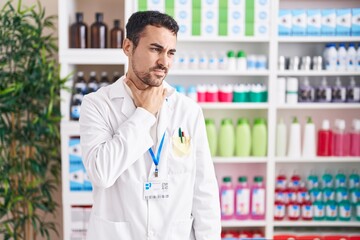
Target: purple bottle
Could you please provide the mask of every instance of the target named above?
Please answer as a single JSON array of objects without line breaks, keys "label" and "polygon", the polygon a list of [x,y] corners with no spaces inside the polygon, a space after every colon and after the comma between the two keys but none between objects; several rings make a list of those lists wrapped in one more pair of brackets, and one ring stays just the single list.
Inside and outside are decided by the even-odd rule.
[{"label": "purple bottle", "polygon": [[301,102],[314,102],[315,100],[315,92],[313,87],[311,85],[310,87],[309,81],[307,77],[305,77],[304,80],[303,84],[300,86],[298,99],[300,103]]}]

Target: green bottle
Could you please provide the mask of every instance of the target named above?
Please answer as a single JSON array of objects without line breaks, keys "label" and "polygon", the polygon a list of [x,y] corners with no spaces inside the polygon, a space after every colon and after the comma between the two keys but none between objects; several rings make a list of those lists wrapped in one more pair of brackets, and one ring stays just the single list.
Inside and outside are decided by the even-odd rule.
[{"label": "green bottle", "polygon": [[352,208],[351,204],[349,200],[344,200],[340,202],[339,207],[339,220],[342,221],[350,221],[351,219]]},{"label": "green bottle", "polygon": [[317,221],[321,221],[325,219],[325,207],[323,202],[319,201],[315,201],[313,204],[314,211],[314,215],[313,219]]},{"label": "green bottle", "polygon": [[215,124],[213,119],[205,119],[206,130],[207,134],[208,143],[211,155],[213,158],[216,154],[217,148],[217,132]]},{"label": "green bottle", "polygon": [[333,221],[335,221],[337,219],[338,215],[338,206],[336,202],[334,201],[328,201],[326,204],[326,211],[325,209],[326,215],[326,220]]},{"label": "green bottle", "polygon": [[239,118],[237,124],[235,134],[235,156],[241,156],[245,157],[250,156],[251,150],[251,131],[249,123],[247,119],[245,118]]},{"label": "green bottle", "polygon": [[230,157],[234,156],[235,144],[235,133],[233,124],[231,119],[227,118],[226,118],[222,120],[219,132],[218,145],[218,150],[219,156],[224,157]]},{"label": "green bottle", "polygon": [[267,152],[267,130],[266,123],[265,119],[261,118],[256,118],[258,119],[255,119],[253,128],[252,133],[252,145],[251,143],[252,149],[252,155],[254,156],[263,157],[261,156],[266,156]]}]

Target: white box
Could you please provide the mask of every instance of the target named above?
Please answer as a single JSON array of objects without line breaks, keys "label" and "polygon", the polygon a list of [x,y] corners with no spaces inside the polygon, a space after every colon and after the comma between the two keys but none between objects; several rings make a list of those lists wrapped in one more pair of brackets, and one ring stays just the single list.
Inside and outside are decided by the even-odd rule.
[{"label": "white box", "polygon": [[254,21],[257,22],[259,21],[262,22],[266,21],[270,21],[271,14],[270,13],[270,9],[269,0],[256,0],[255,2],[254,9],[255,17]]},{"label": "white box", "polygon": [[307,14],[305,10],[292,10],[292,35],[295,36],[304,36],[306,35],[307,19]]},{"label": "white box", "polygon": [[351,9],[337,9],[336,12],[336,35],[339,36],[350,36],[351,30],[351,25],[352,21],[351,16]]},{"label": "white box", "polygon": [[245,36],[245,0],[232,0],[228,1],[228,36],[241,37]]},{"label": "white box", "polygon": [[351,35],[354,36],[360,36],[360,8],[354,8],[356,9],[352,9],[352,24]]},{"label": "white box", "polygon": [[291,10],[279,10],[278,23],[278,35],[281,36],[287,36],[292,35],[292,17]]},{"label": "white box", "polygon": [[216,5],[214,8],[208,8],[210,7],[203,8],[202,6],[201,11],[201,36],[218,36],[219,19],[219,15],[218,8]]},{"label": "white box", "polygon": [[190,5],[181,5],[178,0],[175,3],[175,10],[174,17],[176,20],[179,26],[179,34],[178,32],[179,37],[190,36],[191,36],[192,32],[192,10]]},{"label": "white box", "polygon": [[322,17],[321,31],[321,35],[326,36],[333,36],[335,35],[336,23],[336,13],[335,9],[325,9],[321,11]]},{"label": "white box", "polygon": [[150,10],[154,10],[164,13],[165,11],[165,1],[163,0],[147,0],[147,9]]},{"label": "white box", "polygon": [[255,28],[254,31],[254,36],[259,37],[268,37],[269,35],[270,26],[269,22],[255,22],[254,27]]},{"label": "white box", "polygon": [[319,9],[311,9],[307,10],[307,35],[310,36],[317,36],[321,35],[321,10]]}]

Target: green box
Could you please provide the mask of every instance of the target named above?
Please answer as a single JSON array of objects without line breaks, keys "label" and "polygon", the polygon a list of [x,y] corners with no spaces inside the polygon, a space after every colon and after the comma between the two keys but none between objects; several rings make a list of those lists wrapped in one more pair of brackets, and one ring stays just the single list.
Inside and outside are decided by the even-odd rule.
[{"label": "green box", "polygon": [[193,10],[195,8],[201,8],[201,0],[192,0],[192,6]]},{"label": "green box", "polygon": [[245,36],[254,36],[254,31],[255,23],[252,22],[248,23],[249,22],[245,23]]},{"label": "green box", "polygon": [[175,9],[173,8],[165,8],[165,13],[173,17],[175,17]]},{"label": "green box", "polygon": [[201,8],[193,8],[192,11],[192,22],[196,23],[200,23],[201,21]]},{"label": "green box", "polygon": [[171,9],[174,9],[175,7],[175,0],[165,0],[165,9],[169,9],[167,8]]},{"label": "green box", "polygon": [[228,8],[228,0],[219,0],[219,4],[218,2],[219,8]]},{"label": "green box", "polygon": [[227,22],[220,22],[218,28],[218,35],[221,36],[227,36],[228,34],[228,26]]},{"label": "green box", "polygon": [[146,8],[148,8],[147,4],[147,0],[138,0],[138,11],[144,11],[149,10]]},{"label": "green box", "polygon": [[194,36],[200,36],[201,34],[201,24],[199,23],[194,23],[193,21],[192,26],[192,31],[191,35]]}]

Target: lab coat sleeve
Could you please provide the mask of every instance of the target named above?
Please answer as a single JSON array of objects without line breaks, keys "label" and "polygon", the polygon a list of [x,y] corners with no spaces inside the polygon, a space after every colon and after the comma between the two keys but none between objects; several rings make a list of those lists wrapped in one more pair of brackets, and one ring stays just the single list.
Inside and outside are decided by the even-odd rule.
[{"label": "lab coat sleeve", "polygon": [[149,133],[151,126],[155,123],[156,119],[151,113],[142,108],[137,108],[131,117],[120,124],[118,129],[114,132],[110,127],[109,117],[104,108],[99,105],[100,100],[85,96],[82,103],[81,110],[81,116],[79,121],[80,125],[80,138],[82,150],[83,162],[89,177],[93,184],[99,187],[107,188],[113,185],[118,178],[123,173],[153,145],[153,141]]},{"label": "lab coat sleeve", "polygon": [[196,131],[194,140],[196,145],[196,173],[193,206],[192,214],[194,218],[194,222],[193,226],[196,240],[221,240],[221,218],[220,214],[219,191],[212,160],[208,144],[204,118],[200,108],[199,111],[196,123]]}]

